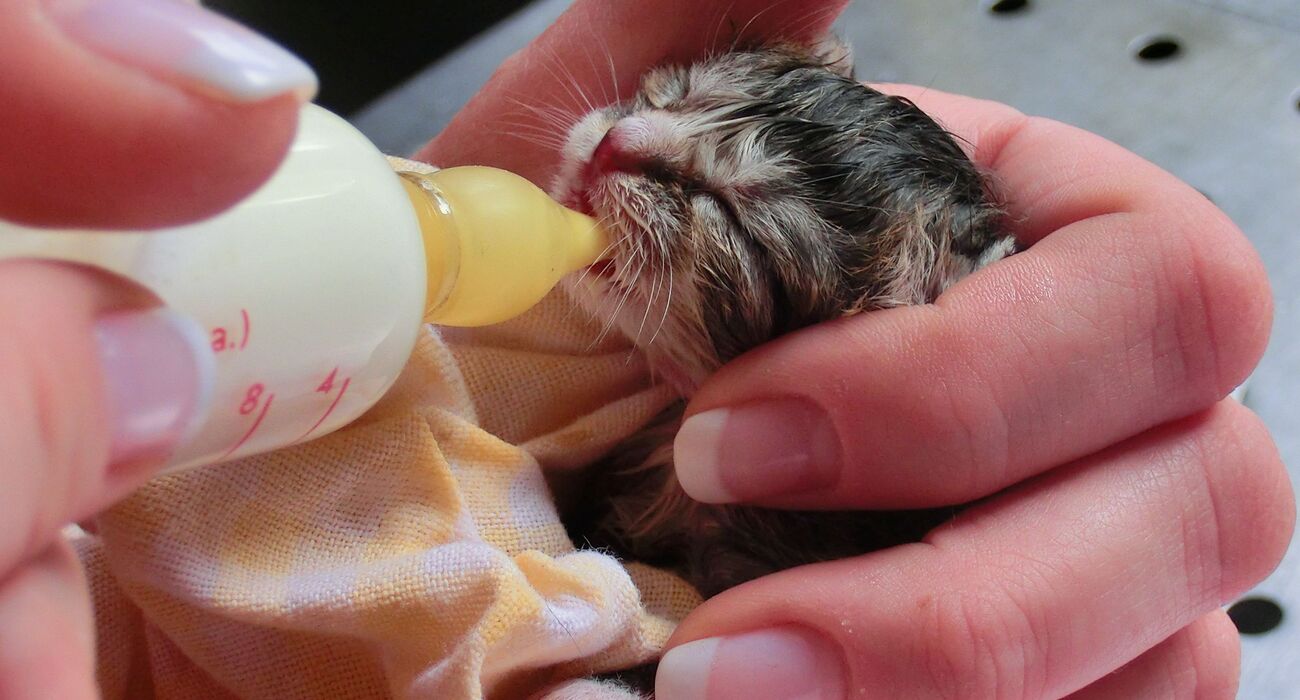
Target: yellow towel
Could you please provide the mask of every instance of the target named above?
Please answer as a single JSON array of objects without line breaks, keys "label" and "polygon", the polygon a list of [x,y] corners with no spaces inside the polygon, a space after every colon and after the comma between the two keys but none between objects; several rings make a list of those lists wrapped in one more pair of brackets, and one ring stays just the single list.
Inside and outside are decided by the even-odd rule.
[{"label": "yellow towel", "polygon": [[524,318],[492,328],[472,330],[427,329],[395,389],[355,425],[310,443],[222,465],[160,478],[98,520],[99,536],[77,541],[91,582],[97,618],[101,688],[106,698],[514,698],[550,691],[554,698],[628,697],[606,685],[566,681],[652,659],[678,621],[701,600],[691,587],[673,575],[572,546],[558,518],[545,478],[585,466],[673,401],[669,391],[651,384],[644,363],[621,338],[591,346],[601,330],[557,291]]}]

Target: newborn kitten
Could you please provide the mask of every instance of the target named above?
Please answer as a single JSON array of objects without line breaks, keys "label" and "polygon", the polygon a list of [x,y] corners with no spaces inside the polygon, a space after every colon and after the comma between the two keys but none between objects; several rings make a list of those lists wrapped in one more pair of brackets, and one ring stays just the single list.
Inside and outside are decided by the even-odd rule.
[{"label": "newborn kitten", "polygon": [[[814,48],[780,45],[722,54],[687,67],[662,67],[645,74],[638,95],[625,103],[590,113],[571,129],[553,195],[562,202],[600,218],[616,239],[610,258],[569,281],[571,292],[591,313],[630,338],[647,358],[652,371],[686,398],[719,366],[761,343],[810,324],[875,309],[930,302],[958,279],[1013,252],[1016,242],[999,228],[1000,214],[976,169],[948,133],[905,99],[886,96],[853,80],[844,47],[827,44]],[[607,548],[618,556],[674,569],[707,596],[777,569],[858,554],[920,537],[949,512],[897,514],[794,512],[695,503],[684,495],[673,474],[672,441],[681,421],[684,399],[595,465],[583,512],[565,514],[574,541]]]}]

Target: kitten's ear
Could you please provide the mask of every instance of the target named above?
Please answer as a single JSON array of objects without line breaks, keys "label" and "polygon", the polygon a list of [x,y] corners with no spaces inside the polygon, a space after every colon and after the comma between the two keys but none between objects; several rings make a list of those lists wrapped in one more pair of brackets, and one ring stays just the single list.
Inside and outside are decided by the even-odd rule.
[{"label": "kitten's ear", "polygon": [[823,62],[828,69],[837,74],[850,79],[854,78],[854,65],[852,48],[844,41],[836,35],[828,33],[812,45],[810,50],[813,56]]}]

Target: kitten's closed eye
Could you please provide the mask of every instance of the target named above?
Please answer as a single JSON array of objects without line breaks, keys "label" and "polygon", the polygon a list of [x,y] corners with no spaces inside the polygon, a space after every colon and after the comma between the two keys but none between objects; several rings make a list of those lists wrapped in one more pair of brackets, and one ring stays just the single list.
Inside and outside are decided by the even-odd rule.
[{"label": "kitten's closed eye", "polygon": [[647,73],[642,80],[640,93],[651,108],[664,109],[683,99],[689,91],[689,72],[676,69],[656,69]]}]

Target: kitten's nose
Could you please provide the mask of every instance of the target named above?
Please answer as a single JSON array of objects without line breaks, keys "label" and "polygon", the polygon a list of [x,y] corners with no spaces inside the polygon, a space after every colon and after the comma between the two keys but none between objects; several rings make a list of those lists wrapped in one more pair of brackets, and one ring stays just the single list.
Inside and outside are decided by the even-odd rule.
[{"label": "kitten's nose", "polygon": [[628,150],[625,138],[620,134],[617,126],[608,131],[597,146],[590,160],[587,173],[588,179],[601,175],[614,172],[623,172],[637,174],[644,172],[648,159]]}]

